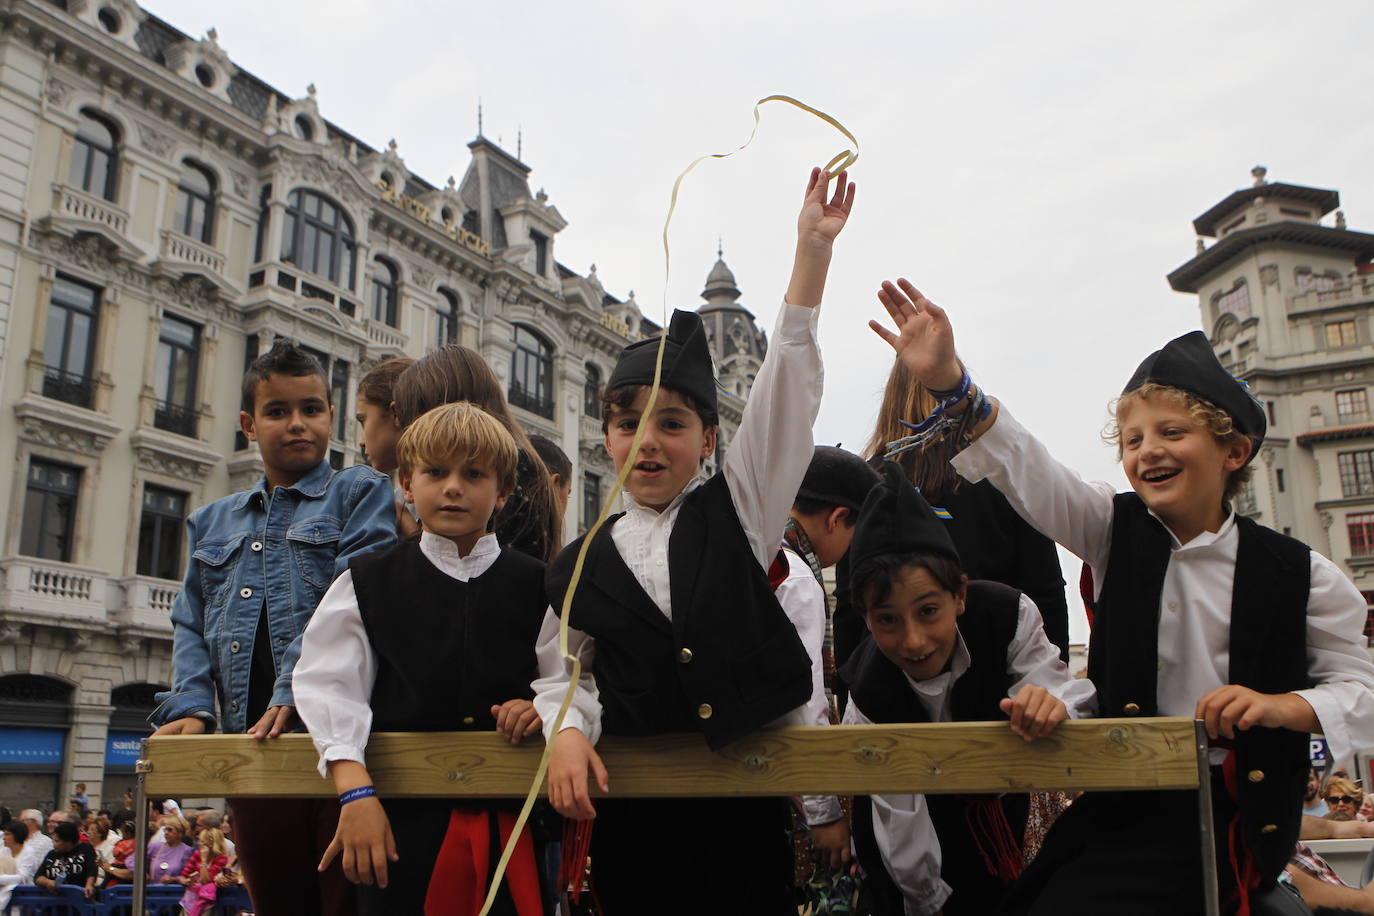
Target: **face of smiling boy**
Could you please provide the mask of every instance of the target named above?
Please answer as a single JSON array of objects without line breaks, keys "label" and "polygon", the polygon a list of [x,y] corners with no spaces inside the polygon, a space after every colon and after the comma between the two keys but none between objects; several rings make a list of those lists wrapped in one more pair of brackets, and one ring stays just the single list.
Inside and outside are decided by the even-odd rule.
[{"label": "face of smiling boy", "polygon": [[868,607],[864,617],[868,628],[883,655],[913,680],[925,680],[943,673],[949,666],[958,639],[957,618],[964,612],[965,598],[945,590],[923,566],[907,565],[898,574],[886,599]]},{"label": "face of smiling boy", "polygon": [[1178,398],[1157,394],[1147,397],[1138,397],[1126,404],[1119,417],[1123,469],[1133,489],[1161,521],[1168,526],[1181,543],[1186,543],[1205,530],[1216,531],[1227,516],[1222,500],[1228,474],[1244,466],[1249,453],[1248,442],[1240,438],[1226,444],[1193,419],[1185,403]]},{"label": "face of smiling boy", "polygon": [[406,499],[414,504],[426,531],[449,539],[457,545],[460,555],[467,555],[486,532],[490,517],[504,505],[509,494],[509,488],[503,488],[496,475],[487,467],[458,458],[444,461],[424,462],[409,476],[402,476],[401,482]]},{"label": "face of smiling boy", "polygon": [[697,474],[702,461],[714,452],[716,444],[716,427],[705,428],[698,414],[678,392],[661,388],[652,415],[646,422],[646,428],[637,454],[631,458],[630,448],[648,400],[650,390],[646,385],[628,408],[613,408],[604,441],[618,471],[632,459],[633,467],[626,481],[626,488],[639,503],[659,511],[665,509]]}]

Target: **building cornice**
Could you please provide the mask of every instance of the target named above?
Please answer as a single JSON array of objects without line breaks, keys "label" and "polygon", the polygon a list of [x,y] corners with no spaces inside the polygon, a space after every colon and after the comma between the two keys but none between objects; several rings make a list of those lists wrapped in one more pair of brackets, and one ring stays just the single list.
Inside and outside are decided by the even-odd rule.
[{"label": "building cornice", "polygon": [[1319,209],[1318,217],[1323,216],[1340,206],[1339,193],[1334,190],[1314,188],[1283,183],[1266,183],[1236,191],[1212,207],[1193,221],[1194,228],[1198,235],[1206,237],[1215,237],[1217,225],[1244,205],[1257,198],[1293,200],[1316,205]]},{"label": "building cornice", "polygon": [[1282,242],[1348,252],[1357,260],[1374,255],[1374,235],[1298,221],[1282,221],[1230,233],[1214,245],[1206,249],[1168,274],[1168,282],[1174,291],[1196,293],[1205,278],[1223,267],[1247,248],[1271,242]]},{"label": "building cornice", "polygon": [[1310,446],[1325,442],[1374,438],[1374,425],[1362,424],[1351,426],[1335,427],[1298,434],[1295,438],[1299,445]]}]

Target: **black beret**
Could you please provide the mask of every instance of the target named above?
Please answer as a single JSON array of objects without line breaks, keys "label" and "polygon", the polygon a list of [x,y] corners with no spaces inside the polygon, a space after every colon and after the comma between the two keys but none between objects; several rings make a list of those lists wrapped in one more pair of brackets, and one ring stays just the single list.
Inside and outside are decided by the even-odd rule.
[{"label": "black beret", "polygon": [[[713,413],[718,410],[717,385],[705,329],[700,316],[692,311],[674,310],[669,325],[661,379],[662,387],[690,396],[698,407]],[[623,349],[606,385],[608,391],[627,385],[649,385],[653,383],[660,338],[655,336],[629,344]]]},{"label": "black beret", "polygon": [[830,506],[846,507],[857,513],[869,493],[880,481],[879,475],[867,462],[853,453],[838,447],[816,446],[797,495],[798,499],[806,499]]},{"label": "black beret", "polygon": [[[1205,400],[1227,413],[1238,430],[1258,445],[1267,431],[1265,411],[1246,386],[1229,373],[1218,360],[1205,334],[1200,331],[1194,331],[1175,339],[1147,357],[1139,366],[1123,390],[1124,395],[1136,390],[1148,382],[1180,389]],[[1250,459],[1258,452],[1256,448],[1251,450]]]},{"label": "black beret", "polygon": [[850,550],[850,569],[857,570],[868,560],[878,556],[892,554],[915,554],[943,556],[959,564],[960,558],[944,522],[936,514],[896,462],[884,461],[880,469],[882,479],[869,493],[860,511]]}]

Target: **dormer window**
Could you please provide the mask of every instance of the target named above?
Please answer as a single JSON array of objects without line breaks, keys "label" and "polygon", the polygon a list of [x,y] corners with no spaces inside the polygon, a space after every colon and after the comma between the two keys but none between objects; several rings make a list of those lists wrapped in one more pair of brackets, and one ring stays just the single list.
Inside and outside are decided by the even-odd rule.
[{"label": "dormer window", "polygon": [[117,34],[121,31],[122,21],[118,13],[110,7],[106,6],[101,8],[97,15],[98,20],[104,29],[111,34]]},{"label": "dormer window", "polygon": [[216,75],[213,69],[209,66],[203,63],[196,66],[194,70],[195,75],[199,83],[206,89],[211,89],[215,86],[216,80]]},{"label": "dormer window", "polygon": [[533,244],[535,253],[535,273],[540,276],[547,276],[548,268],[548,237],[536,230],[530,230],[530,239]]},{"label": "dormer window", "polygon": [[396,182],[394,176],[389,171],[383,171],[380,176],[379,182],[383,190],[388,192],[396,190]]},{"label": "dormer window", "polygon": [[297,136],[301,139],[308,142],[313,141],[315,132],[314,126],[309,118],[302,114],[295,117],[294,124]]}]

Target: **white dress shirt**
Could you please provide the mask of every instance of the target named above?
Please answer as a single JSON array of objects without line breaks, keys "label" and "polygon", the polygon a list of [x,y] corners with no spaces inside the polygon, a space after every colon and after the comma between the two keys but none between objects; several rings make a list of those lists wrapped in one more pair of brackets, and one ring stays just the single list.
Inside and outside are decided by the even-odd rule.
[{"label": "white dress shirt", "polygon": [[[327,777],[329,761],[348,760],[364,763],[364,753],[373,720],[370,700],[376,677],[376,657],[364,627],[350,570],[345,570],[328,588],[303,635],[301,656],[294,670],[292,684],[298,711],[320,756],[319,772]],[[456,545],[447,538],[425,531],[420,538],[421,554],[441,572],[463,583],[486,572],[499,556],[501,550],[494,534],[485,534],[465,557],[460,555]]]},{"label": "white dress shirt", "polygon": [[[874,838],[888,872],[902,893],[906,916],[928,916],[940,910],[952,891],[940,877],[942,861],[940,844],[923,794],[871,795]],[[1070,719],[1091,716],[1096,710],[1095,688],[1088,679],[1073,679],[1055,647],[1044,633],[1042,618],[1032,599],[1022,594],[1019,601],[1017,627],[1007,651],[1006,670],[1017,677],[1006,694],[1012,698],[1027,684],[1039,685],[1064,702]],[[951,722],[952,685],[970,668],[971,656],[960,634],[947,672],[923,681],[904,676],[931,722]],[[873,724],[851,696],[842,724]]]},{"label": "white dress shirt", "polygon": [[[811,661],[813,688],[811,698],[805,706],[804,721],[773,724],[830,725],[829,707],[824,688],[824,673],[822,655],[827,610],[825,592],[806,561],[789,547],[783,547],[782,552],[788,563],[788,575],[776,588],[774,594],[797,631]],[[830,824],[844,816],[838,796],[802,796],[804,814],[808,826]]]},{"label": "white dress shirt", "polygon": [[[783,304],[764,362],[756,376],[738,431],[727,449],[721,472],[726,477],[735,509],[756,560],[765,571],[773,559],[797,491],[814,452],[811,430],[818,412],[823,384],[823,370],[816,332],[818,310]],[[672,611],[667,548],[682,499],[704,481],[698,476],[661,512],[639,504],[628,491],[623,493],[624,514],[612,527],[611,539],[630,571],[657,607],[671,620]],[[534,683],[536,709],[543,720],[546,740],[552,740],[556,716],[568,689],[571,670],[558,651],[559,618],[552,608],[548,609],[538,640],[539,677]],[[568,631],[568,650],[580,660],[583,669],[562,728],[579,728],[593,744],[600,738],[601,707],[592,671],[595,654],[594,639],[571,626]],[[783,720],[787,724],[803,724],[806,714],[804,706]]]},{"label": "white dress shirt", "polygon": [[19,854],[15,859],[16,870],[14,874],[0,875],[0,913],[4,912],[9,902],[13,887],[20,885],[33,885],[37,870],[52,847],[52,840],[39,832],[28,836],[22,846]]},{"label": "white dress shirt", "polygon": [[[1228,683],[1230,619],[1239,531],[1231,514],[1216,532],[1204,532],[1184,545],[1171,535],[1172,553],[1166,571],[1159,616],[1157,702],[1159,715],[1192,717],[1201,696]],[[1099,593],[1107,573],[1115,488],[1106,482],[1088,483],[1063,465],[1002,406],[995,422],[980,438],[951,461],[955,469],[970,482],[989,479],[1029,523],[1088,563],[1092,569],[1095,593]],[[1334,760],[1348,766],[1354,751],[1374,749],[1374,667],[1367,653],[1363,631],[1368,606],[1356,588],[1329,559],[1311,551],[1311,576],[1306,625],[1308,674],[1316,687],[1297,691],[1314,709]]]}]

